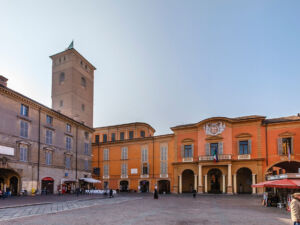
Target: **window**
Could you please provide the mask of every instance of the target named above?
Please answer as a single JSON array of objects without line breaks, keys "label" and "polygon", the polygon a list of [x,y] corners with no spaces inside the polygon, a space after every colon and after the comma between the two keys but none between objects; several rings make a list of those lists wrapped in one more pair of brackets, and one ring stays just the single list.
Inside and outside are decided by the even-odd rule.
[{"label": "window", "polygon": [[160,166],[160,174],[163,175],[167,175],[168,173],[168,163],[167,159],[168,151],[167,145],[162,145],[160,148],[160,161],[161,159]]},{"label": "window", "polygon": [[99,143],[99,135],[95,135],[95,142],[98,143]]},{"label": "window", "polygon": [[23,116],[24,116],[28,117],[29,111],[29,107],[25,105],[21,104],[20,114]]},{"label": "window", "polygon": [[147,164],[146,162],[142,164],[142,175],[148,175],[149,173],[149,169],[148,162]]},{"label": "window", "polygon": [[147,148],[143,148],[142,151],[142,162],[147,162],[148,160],[148,149]]},{"label": "window", "polygon": [[128,159],[128,148],[126,147],[122,147],[121,150],[121,159],[124,160]]},{"label": "window", "polygon": [[84,132],[85,139],[88,140],[89,138],[89,133],[88,132]]},{"label": "window", "polygon": [[193,145],[184,145],[184,158],[192,158],[193,157],[192,146]]},{"label": "window", "polygon": [[88,143],[84,143],[84,153],[85,155],[89,155],[89,144]]},{"label": "window", "polygon": [[210,143],[210,155],[218,154],[218,143]]},{"label": "window", "polygon": [[83,77],[81,77],[81,85],[84,87],[86,87],[86,79]]},{"label": "window", "polygon": [[140,131],[140,135],[141,137],[145,137],[145,131],[141,130],[143,131]]},{"label": "window", "polygon": [[46,117],[46,122],[48,125],[52,125],[53,123],[53,117],[52,117],[48,115]]},{"label": "window", "polygon": [[63,100],[60,100],[60,107],[64,106],[63,105]]},{"label": "window", "polygon": [[26,122],[22,120],[20,122],[20,136],[24,138],[28,138],[28,122]]},{"label": "window", "polygon": [[124,140],[124,132],[120,132],[120,140]]},{"label": "window", "polygon": [[105,164],[103,170],[105,178],[106,177],[110,176],[109,175],[109,165]]},{"label": "window", "polygon": [[65,78],[65,74],[62,72],[59,77],[59,84],[62,84],[64,82]]},{"label": "window", "polygon": [[71,157],[70,156],[66,156],[65,161],[65,165],[66,169],[71,169]]},{"label": "window", "polygon": [[121,176],[123,177],[127,177],[128,175],[127,171],[128,167],[127,163],[123,163],[121,167]]},{"label": "window", "polygon": [[249,154],[248,144],[248,140],[244,140],[246,141],[239,141],[239,155],[248,154]]},{"label": "window", "polygon": [[84,168],[85,170],[89,170],[89,161],[88,160],[84,160]]},{"label": "window", "polygon": [[46,144],[51,145],[52,144],[52,140],[53,132],[50,130],[46,130]]},{"label": "window", "polygon": [[103,142],[107,142],[107,134],[103,134]]},{"label": "window", "polygon": [[100,168],[98,167],[94,167],[93,170],[93,174],[97,175],[98,177],[100,174]]},{"label": "window", "polygon": [[81,106],[82,111],[85,111],[85,105],[83,103]]},{"label": "window", "polygon": [[115,133],[112,133],[111,136],[111,141],[114,142],[115,140]]},{"label": "window", "polygon": [[47,151],[45,156],[46,156],[45,162],[46,160],[46,165],[51,165],[52,163],[52,152]]},{"label": "window", "polygon": [[288,137],[289,138],[282,138],[282,155],[287,155],[292,154],[292,138]]},{"label": "window", "polygon": [[104,149],[103,154],[103,160],[105,160],[105,161],[109,160],[109,149]]},{"label": "window", "polygon": [[167,175],[168,174],[167,161],[161,161],[160,166],[160,174],[163,175]]},{"label": "window", "polygon": [[[106,180],[104,183],[104,190],[107,190],[109,188],[109,184]],[[108,175],[107,174],[107,176],[108,176]]]},{"label": "window", "polygon": [[166,161],[167,160],[167,156],[168,152],[167,146],[162,146],[160,149],[160,153],[161,161]]},{"label": "window", "polygon": [[134,136],[134,132],[133,131],[129,131],[129,139],[133,139]]},{"label": "window", "polygon": [[69,152],[72,148],[72,138],[67,136],[66,139],[66,148]]},{"label": "window", "polygon": [[66,131],[70,133],[71,131],[71,125],[70,124],[66,124]]},{"label": "window", "polygon": [[23,145],[21,145],[20,148],[20,161],[27,162],[28,160],[28,147]]}]

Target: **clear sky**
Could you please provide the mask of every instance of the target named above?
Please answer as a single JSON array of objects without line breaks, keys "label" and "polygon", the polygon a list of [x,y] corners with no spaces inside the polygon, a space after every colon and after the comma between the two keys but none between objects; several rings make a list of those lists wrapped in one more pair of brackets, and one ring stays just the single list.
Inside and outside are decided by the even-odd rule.
[{"label": "clear sky", "polygon": [[66,49],[73,38],[76,49],[98,69],[95,71],[94,126],[104,126],[137,121],[149,123],[157,130],[157,134],[171,133],[169,127],[186,123],[193,123],[209,117],[218,116],[234,117],[257,114],[272,117],[294,115],[300,112],[300,0],[290,0],[194,0],[170,1],[166,0],[80,1],[53,0],[43,1],[0,0],[1,7],[0,20],[0,73],[9,79],[8,86],[13,89],[51,107],[51,61],[49,56]]}]

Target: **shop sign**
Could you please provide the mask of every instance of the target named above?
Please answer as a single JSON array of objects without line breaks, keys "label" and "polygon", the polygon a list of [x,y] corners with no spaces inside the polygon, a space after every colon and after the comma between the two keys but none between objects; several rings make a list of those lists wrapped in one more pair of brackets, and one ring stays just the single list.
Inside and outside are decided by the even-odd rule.
[{"label": "shop sign", "polygon": [[14,153],[14,148],[9,147],[5,146],[0,146],[0,154],[8,155],[12,155],[13,157]]}]

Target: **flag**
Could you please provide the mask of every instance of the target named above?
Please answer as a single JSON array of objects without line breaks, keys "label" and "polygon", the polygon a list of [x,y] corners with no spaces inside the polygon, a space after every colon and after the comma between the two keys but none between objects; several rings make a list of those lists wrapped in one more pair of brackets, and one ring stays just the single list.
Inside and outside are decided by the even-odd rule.
[{"label": "flag", "polygon": [[214,162],[218,162],[218,153],[216,148],[213,155],[214,161]]}]

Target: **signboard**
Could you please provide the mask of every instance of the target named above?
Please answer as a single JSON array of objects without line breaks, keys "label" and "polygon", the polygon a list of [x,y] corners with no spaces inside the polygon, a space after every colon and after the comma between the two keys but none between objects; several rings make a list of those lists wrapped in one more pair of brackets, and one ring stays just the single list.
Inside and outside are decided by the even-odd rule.
[{"label": "signboard", "polygon": [[138,169],[137,168],[133,168],[132,170],[131,168],[131,174],[137,174],[138,173]]},{"label": "signboard", "polygon": [[13,157],[14,153],[14,148],[4,146],[0,146],[0,154],[8,155],[12,155]]}]

